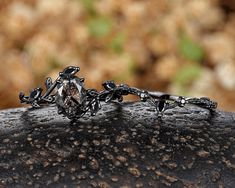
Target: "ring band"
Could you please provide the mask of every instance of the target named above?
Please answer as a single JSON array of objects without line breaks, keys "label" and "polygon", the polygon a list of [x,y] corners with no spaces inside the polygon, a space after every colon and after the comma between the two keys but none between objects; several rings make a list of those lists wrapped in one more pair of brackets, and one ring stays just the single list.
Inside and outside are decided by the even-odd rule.
[{"label": "ring band", "polygon": [[58,108],[58,113],[66,116],[70,119],[76,119],[81,117],[89,111],[93,116],[97,113],[101,107],[101,101],[107,102],[117,100],[122,103],[123,96],[131,94],[139,97],[141,101],[147,102],[153,106],[154,106],[157,112],[162,113],[167,110],[178,106],[182,107],[188,104],[196,105],[203,108],[213,111],[217,108],[217,103],[213,101],[206,97],[199,98],[187,97],[171,95],[166,93],[160,92],[154,92],[131,87],[125,84],[116,85],[113,81],[106,81],[102,84],[105,90],[100,91],[95,90],[97,89],[86,89],[84,83],[85,78],[77,77],[76,74],[80,71],[80,67],[70,66],[59,73],[58,78],[53,82],[51,78],[47,78],[45,82],[46,90],[44,94],[42,93],[43,89],[41,88],[34,88],[27,97],[24,93],[20,92],[19,97],[21,103],[30,104],[32,107],[37,108],[50,104],[56,104]]}]

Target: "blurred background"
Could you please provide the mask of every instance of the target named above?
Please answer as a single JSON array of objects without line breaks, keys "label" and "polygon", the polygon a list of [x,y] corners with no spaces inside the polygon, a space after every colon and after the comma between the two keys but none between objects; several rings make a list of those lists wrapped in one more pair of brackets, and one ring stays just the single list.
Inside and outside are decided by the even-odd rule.
[{"label": "blurred background", "polygon": [[27,92],[32,88],[43,85],[46,76],[56,78],[59,72],[66,66],[75,65],[81,68],[79,75],[86,78],[85,83],[87,88],[94,88],[101,89],[101,83],[106,80],[114,80],[118,83],[126,83],[132,86],[152,90],[158,90],[179,95],[196,96],[207,96],[219,102],[219,108],[224,110],[235,111],[235,0],[229,0],[104,0],[0,0],[0,109],[20,106],[18,98],[19,91]]}]

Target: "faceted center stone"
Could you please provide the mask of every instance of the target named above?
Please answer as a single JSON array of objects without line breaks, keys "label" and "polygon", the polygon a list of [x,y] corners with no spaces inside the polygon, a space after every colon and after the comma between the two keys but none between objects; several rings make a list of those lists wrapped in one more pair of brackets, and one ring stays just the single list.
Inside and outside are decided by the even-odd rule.
[{"label": "faceted center stone", "polygon": [[73,117],[81,115],[83,112],[81,108],[82,103],[84,102],[85,90],[82,83],[79,78],[76,77],[69,80],[68,79],[64,79],[61,84],[58,85],[57,89],[56,102],[59,108],[59,110],[62,110],[62,114],[63,113],[68,117]]}]

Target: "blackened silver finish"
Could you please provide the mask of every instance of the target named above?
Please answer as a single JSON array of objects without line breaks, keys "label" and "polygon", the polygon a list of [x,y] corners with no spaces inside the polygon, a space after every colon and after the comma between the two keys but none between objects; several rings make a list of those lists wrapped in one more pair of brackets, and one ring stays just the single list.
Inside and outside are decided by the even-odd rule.
[{"label": "blackened silver finish", "polygon": [[116,85],[113,81],[107,81],[102,84],[104,91],[98,91],[94,89],[85,89],[84,84],[84,78],[78,77],[74,75],[81,69],[79,67],[69,66],[59,73],[59,77],[53,82],[51,78],[47,78],[45,82],[46,91],[42,96],[42,88],[37,88],[31,91],[29,96],[25,96],[22,92],[18,95],[21,103],[31,104],[32,107],[37,108],[49,104],[56,104],[58,108],[58,113],[64,115],[70,119],[74,120],[81,117],[89,111],[91,115],[95,115],[101,107],[100,102],[103,101],[108,102],[116,100],[120,102],[123,101],[123,96],[131,94],[139,97],[141,101],[146,102],[150,104],[155,107],[156,111],[161,115],[167,110],[177,107],[183,107],[187,104],[196,105],[203,108],[213,111],[217,108],[217,103],[205,97],[199,98],[187,97],[171,95],[166,93],[160,92],[154,92],[143,90],[137,88],[131,87],[125,84]]}]

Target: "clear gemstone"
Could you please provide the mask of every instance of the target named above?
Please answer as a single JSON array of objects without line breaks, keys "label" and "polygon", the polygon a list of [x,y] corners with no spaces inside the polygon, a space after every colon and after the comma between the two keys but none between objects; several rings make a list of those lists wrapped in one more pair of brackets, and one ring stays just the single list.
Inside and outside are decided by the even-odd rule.
[{"label": "clear gemstone", "polygon": [[62,83],[58,85],[57,91],[56,100],[57,105],[61,107],[64,111],[66,116],[71,117],[78,116],[82,114],[81,106],[83,102],[85,90],[82,83],[79,78],[74,78],[70,80],[68,80],[66,79],[62,81]]}]

